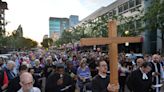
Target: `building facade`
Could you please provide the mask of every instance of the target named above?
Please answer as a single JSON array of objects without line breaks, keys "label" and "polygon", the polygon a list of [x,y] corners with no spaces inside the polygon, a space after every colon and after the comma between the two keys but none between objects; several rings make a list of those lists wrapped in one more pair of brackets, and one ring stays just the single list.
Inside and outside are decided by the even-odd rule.
[{"label": "building facade", "polygon": [[[127,17],[133,17],[136,19],[130,25],[128,29],[127,29],[123,31],[134,29],[131,31],[137,32],[142,29],[144,31],[141,34],[141,35],[143,38],[144,42],[142,43],[142,47],[141,47],[144,53],[154,53],[156,50],[158,45],[158,48],[160,48],[159,41],[157,46],[157,40],[156,33],[158,31],[154,31],[154,33],[150,32],[149,30],[143,29],[142,28],[144,27],[145,23],[144,24],[142,20],[138,18],[138,17],[141,12],[141,11],[146,12],[148,5],[149,7],[151,3],[149,2],[152,0],[116,0],[116,1],[107,6],[103,7],[100,8],[85,18],[77,25],[76,26],[84,24],[85,23],[86,25],[88,20],[95,21],[99,21],[100,16],[108,17],[108,19],[112,18],[114,16],[119,16],[121,15]],[[118,25],[118,27],[125,22],[123,20],[122,24],[119,20]],[[143,16],[142,14],[141,16]],[[118,35],[120,35],[119,33]]]},{"label": "building facade", "polygon": [[49,20],[49,34],[50,38],[51,38],[55,41],[56,40],[60,37],[61,33],[68,28],[69,28],[69,19],[67,18],[62,18],[50,17]]},{"label": "building facade", "polygon": [[66,30],[72,27],[73,27],[79,23],[79,17],[76,15],[70,15],[70,17],[68,18],[64,18],[50,17],[49,20],[49,34],[50,38],[52,38],[54,42],[55,40],[56,42],[57,38],[58,40],[64,30]]},{"label": "building facade", "polygon": [[5,17],[5,10],[9,9],[7,7],[7,3],[2,1],[3,0],[0,0],[0,36],[5,36],[5,24],[6,26]]},{"label": "building facade", "polygon": [[72,27],[73,27],[79,23],[79,17],[76,15],[70,15],[69,20],[69,26]]}]

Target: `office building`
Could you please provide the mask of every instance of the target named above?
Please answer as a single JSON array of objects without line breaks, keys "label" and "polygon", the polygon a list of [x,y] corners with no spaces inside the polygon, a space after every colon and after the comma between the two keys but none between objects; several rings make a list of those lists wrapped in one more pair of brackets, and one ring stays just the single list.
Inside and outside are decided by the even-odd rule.
[{"label": "office building", "polygon": [[5,36],[5,24],[6,26],[5,17],[5,10],[9,9],[7,7],[7,3],[2,1],[3,0],[0,0],[0,36]]},{"label": "office building", "polygon": [[[76,26],[79,26],[83,24],[87,24],[87,21],[99,21],[100,16],[108,17],[108,19],[112,18],[113,16],[117,16],[121,15],[127,17],[131,17],[131,16],[135,17],[135,21],[133,21],[133,25],[129,27],[132,28],[133,28],[135,32],[136,32],[142,28],[144,27],[144,23],[140,19],[136,18],[140,12],[138,12],[144,10],[145,13],[147,8],[151,4],[150,1],[152,0],[116,0],[116,1],[107,6],[102,7],[92,13],[88,16],[81,20]],[[145,29],[143,29],[143,32],[141,34],[144,40],[143,44],[142,42],[142,47],[141,47],[144,51],[144,53],[152,53],[156,51],[157,49],[161,48],[161,42],[157,37],[157,33],[159,36],[159,32],[158,31],[154,31],[153,33]],[[118,22],[118,27],[125,22]],[[118,35],[120,35],[119,33]]]},{"label": "office building", "polygon": [[73,27],[79,23],[79,17],[76,15],[70,15],[69,20],[69,24],[70,28]]},{"label": "office building", "polygon": [[68,18],[64,18],[50,17],[49,20],[49,35],[51,39],[52,37],[53,41],[55,41],[61,36],[62,32],[68,28],[69,28],[69,19]]}]

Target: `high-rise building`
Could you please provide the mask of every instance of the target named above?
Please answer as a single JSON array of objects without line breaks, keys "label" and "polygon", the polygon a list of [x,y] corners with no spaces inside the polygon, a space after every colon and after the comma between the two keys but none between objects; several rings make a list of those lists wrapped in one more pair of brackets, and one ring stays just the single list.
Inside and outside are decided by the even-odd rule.
[{"label": "high-rise building", "polygon": [[2,1],[3,0],[0,0],[0,36],[5,36],[5,24],[6,26],[5,17],[5,10],[9,9],[7,7],[7,3]]},{"label": "high-rise building", "polygon": [[69,28],[69,19],[67,18],[62,18],[50,17],[49,20],[49,33],[50,39],[51,37],[54,41],[58,39],[62,33],[62,32],[68,28]]},{"label": "high-rise building", "polygon": [[[81,22],[76,25],[76,26],[84,24],[87,24],[87,21],[99,21],[100,16],[108,17],[109,19],[113,17],[113,16],[117,16],[121,15],[127,17],[129,17],[134,16],[132,17],[138,16],[140,10],[144,10],[145,13],[147,9],[151,4],[151,1],[153,0],[116,0],[116,1],[108,5],[109,6],[102,7],[89,15],[85,18],[80,21]],[[144,42],[142,44],[143,47],[140,48],[143,48],[145,54],[146,53],[152,53],[156,51],[156,49],[160,49],[162,47],[158,47],[161,46],[161,42],[159,41],[158,40],[157,34],[158,30],[156,31],[149,31],[146,29],[144,29],[143,33],[141,35],[143,36],[144,40]],[[130,28],[134,28],[134,32],[135,31],[137,32],[138,30],[143,28],[144,27],[144,23],[141,19],[137,19],[136,17],[135,22],[134,20],[131,27],[130,25]],[[119,26],[122,23],[118,23],[118,28]]]},{"label": "high-rise building", "polygon": [[73,27],[79,23],[79,17],[76,15],[70,15],[69,19],[69,23],[70,27]]}]

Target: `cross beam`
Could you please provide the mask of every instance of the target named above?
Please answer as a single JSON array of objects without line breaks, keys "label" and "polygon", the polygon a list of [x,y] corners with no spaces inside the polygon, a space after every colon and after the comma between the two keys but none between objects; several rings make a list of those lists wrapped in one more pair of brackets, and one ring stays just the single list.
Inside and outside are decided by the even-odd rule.
[{"label": "cross beam", "polygon": [[141,37],[112,37],[108,38],[82,38],[80,41],[80,45],[83,46],[90,46],[94,44],[94,45],[98,45],[111,44],[113,43],[120,44],[128,42],[131,43],[141,42]]},{"label": "cross beam", "polygon": [[[80,40],[80,44],[83,46],[96,45],[104,45],[108,44],[109,50],[108,52],[110,61],[110,83],[113,84],[118,85],[118,46],[116,45],[127,42],[132,43],[141,42],[141,37],[117,37],[117,27],[116,22],[117,21],[113,20],[108,23],[109,28],[108,26],[109,30],[108,28],[108,38],[84,38]],[[118,91],[119,90],[115,91],[118,92]]]}]

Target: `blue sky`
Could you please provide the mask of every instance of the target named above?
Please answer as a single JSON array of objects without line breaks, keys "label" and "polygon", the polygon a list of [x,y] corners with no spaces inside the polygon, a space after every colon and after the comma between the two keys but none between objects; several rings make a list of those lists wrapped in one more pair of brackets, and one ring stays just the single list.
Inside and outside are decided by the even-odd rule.
[{"label": "blue sky", "polygon": [[103,6],[106,6],[115,1],[117,0],[3,0],[1,1],[5,1],[9,4],[8,5],[9,10],[6,11],[6,20],[10,22],[8,24],[6,27],[7,31],[11,32],[19,26],[19,24],[21,24],[23,28],[24,36],[30,38],[39,42],[41,42],[44,35],[49,33],[48,21],[49,17],[69,17],[69,15],[78,15],[80,19],[80,20],[86,17],[93,12],[99,8]]}]

